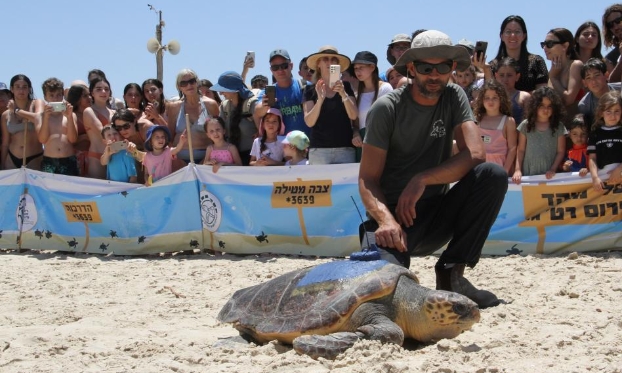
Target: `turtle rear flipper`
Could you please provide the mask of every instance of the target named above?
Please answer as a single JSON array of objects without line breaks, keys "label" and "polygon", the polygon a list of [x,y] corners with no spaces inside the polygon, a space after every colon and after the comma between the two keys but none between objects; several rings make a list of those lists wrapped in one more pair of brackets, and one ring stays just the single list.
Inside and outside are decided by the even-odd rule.
[{"label": "turtle rear flipper", "polygon": [[326,335],[305,335],[298,337],[293,340],[293,346],[295,351],[299,353],[308,355],[314,359],[321,357],[328,359],[335,359],[337,356],[353,346],[358,340],[365,337],[364,333],[356,332],[339,332]]}]

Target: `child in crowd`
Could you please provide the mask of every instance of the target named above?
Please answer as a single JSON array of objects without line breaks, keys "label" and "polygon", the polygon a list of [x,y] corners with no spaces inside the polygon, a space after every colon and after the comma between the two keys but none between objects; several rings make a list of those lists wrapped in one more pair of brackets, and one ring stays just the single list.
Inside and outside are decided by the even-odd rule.
[{"label": "child in crowd", "polygon": [[512,115],[516,123],[519,124],[523,121],[525,112],[531,98],[531,94],[525,91],[520,91],[515,88],[515,85],[520,78],[520,66],[517,60],[510,57],[504,57],[494,68],[494,78],[504,86],[511,103]]},{"label": "child in crowd", "polygon": [[[103,140],[106,145],[104,152],[100,159],[101,164],[107,167],[107,179],[113,181],[135,183],[137,182],[137,172],[135,162],[132,153],[136,151],[135,144],[127,141],[123,141],[118,131],[111,125],[106,125],[102,130],[102,136]],[[112,119],[113,123],[121,122],[115,113]]]},{"label": "child in crowd", "polygon": [[462,71],[454,70],[453,75],[453,79],[455,83],[462,87],[467,95],[469,102],[473,103],[476,98],[479,91],[479,87],[476,81],[477,72],[476,71],[475,66],[471,64],[466,70]]},{"label": "child in crowd", "polygon": [[594,190],[598,192],[602,192],[604,188],[604,183],[598,175],[598,171],[603,169],[608,172],[610,176],[607,181],[607,185],[614,185],[622,183],[622,125],[621,121],[622,113],[622,99],[618,91],[611,91],[603,95],[599,100],[594,123],[589,137],[587,150],[589,157],[589,170],[591,175]]},{"label": "child in crowd", "polygon": [[587,145],[588,131],[583,119],[583,115],[577,114],[573,119],[569,126],[569,137],[572,143],[572,147],[568,150],[566,158],[562,166],[563,171],[568,172],[578,172],[581,177],[587,176],[588,170],[588,162]]},{"label": "child in crowd", "polygon": [[503,167],[510,176],[513,170],[516,156],[517,140],[516,124],[514,120],[511,116],[510,102],[504,87],[498,82],[494,80],[490,80],[485,82],[478,97],[474,103],[474,114],[478,123],[480,134],[484,142],[486,153],[486,161],[496,163]]},{"label": "child in crowd", "polygon": [[207,120],[204,126],[208,137],[214,143],[206,148],[206,153],[203,165],[213,165],[213,172],[217,172],[220,167],[224,165],[233,165],[242,166],[242,161],[236,146],[230,143],[226,139],[226,126],[224,121],[220,116]]},{"label": "child in crowd", "polygon": [[281,142],[283,145],[283,152],[286,159],[285,166],[308,165],[307,153],[310,145],[310,141],[306,134],[301,131],[295,130],[288,133],[284,140]]},{"label": "child in crowd", "polygon": [[284,135],[284,126],[280,110],[271,107],[261,120],[259,130],[259,137],[254,140],[250,154],[250,165],[255,166],[268,166],[283,165],[283,149],[277,135]]},{"label": "child in crowd", "polygon": [[519,137],[516,164],[516,168],[512,179],[516,184],[520,184],[522,176],[538,175],[545,174],[547,179],[553,178],[564,157],[566,140],[565,135],[566,130],[562,122],[564,107],[559,96],[551,87],[545,86],[536,89],[533,93],[526,119],[518,127]]},{"label": "child in crowd", "polygon": [[72,105],[63,100],[64,92],[63,82],[55,78],[51,78],[44,81],[42,85],[45,105],[42,115],[36,119],[36,129],[39,142],[44,144],[44,151],[41,166],[41,171],[46,172],[74,176],[79,176],[79,172],[77,158],[74,151],[73,144],[78,140],[77,125],[77,118],[73,111]]},{"label": "child in crowd", "polygon": [[171,140],[171,136],[168,127],[159,125],[149,128],[145,142],[145,148],[147,152],[144,157],[143,162],[145,174],[146,186],[150,186],[156,181],[172,173],[172,168],[173,156],[181,150],[186,142],[186,130],[181,135],[179,141],[176,147],[170,149],[169,144]]}]

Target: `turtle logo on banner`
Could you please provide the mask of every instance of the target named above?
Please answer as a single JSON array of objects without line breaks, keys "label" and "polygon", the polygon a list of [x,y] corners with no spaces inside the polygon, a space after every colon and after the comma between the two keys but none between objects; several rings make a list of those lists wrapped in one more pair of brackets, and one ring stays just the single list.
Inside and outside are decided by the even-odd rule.
[{"label": "turtle logo on banner", "polygon": [[222,208],[220,200],[214,195],[206,190],[201,190],[200,195],[200,201],[202,224],[204,228],[211,232],[216,232],[220,225],[222,218]]},{"label": "turtle logo on banner", "polygon": [[16,213],[17,224],[20,231],[23,232],[29,231],[37,224],[38,216],[36,206],[34,200],[28,193],[27,187],[24,192],[20,197],[20,198]]}]

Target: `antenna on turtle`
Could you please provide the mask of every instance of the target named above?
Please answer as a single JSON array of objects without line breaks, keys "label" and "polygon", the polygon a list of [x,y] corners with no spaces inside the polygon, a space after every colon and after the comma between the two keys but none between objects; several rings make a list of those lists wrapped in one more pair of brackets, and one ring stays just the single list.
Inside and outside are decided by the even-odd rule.
[{"label": "antenna on turtle", "polygon": [[365,227],[365,223],[363,219],[362,215],[353,197],[351,196],[353,202],[361,220],[365,238],[367,242],[367,247],[360,251],[351,253],[349,257],[350,260],[359,261],[372,261],[381,259],[380,253],[376,244],[374,243],[370,243],[368,233]]}]

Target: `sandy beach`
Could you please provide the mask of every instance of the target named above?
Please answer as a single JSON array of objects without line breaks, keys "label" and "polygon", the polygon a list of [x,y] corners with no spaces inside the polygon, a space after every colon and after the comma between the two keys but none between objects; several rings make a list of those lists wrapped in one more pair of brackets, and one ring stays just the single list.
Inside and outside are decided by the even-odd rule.
[{"label": "sandy beach", "polygon": [[[272,343],[262,346],[227,343],[224,338],[235,336],[238,332],[230,325],[215,320],[219,310],[236,290],[265,281],[292,270],[333,260],[267,255],[252,256],[214,255],[207,254],[137,257],[108,256],[80,254],[68,255],[50,251],[18,253],[14,251],[1,251],[0,260],[3,275],[0,284],[0,372],[185,372],[435,372],[439,373],[462,372],[622,372],[622,252],[610,252],[548,256],[484,257],[474,270],[467,270],[465,275],[473,282],[497,294],[504,302],[495,308],[482,310],[480,323],[456,338],[426,345],[409,342],[403,347],[363,340],[333,361],[299,355],[289,346]],[[413,258],[412,268],[424,286],[433,287],[435,257]]]}]

